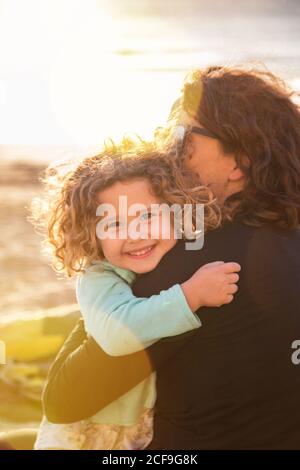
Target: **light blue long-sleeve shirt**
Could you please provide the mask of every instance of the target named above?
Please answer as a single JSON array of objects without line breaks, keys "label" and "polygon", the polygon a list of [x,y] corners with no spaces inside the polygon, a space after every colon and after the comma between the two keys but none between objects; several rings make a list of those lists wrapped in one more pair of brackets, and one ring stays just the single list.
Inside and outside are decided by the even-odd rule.
[{"label": "light blue long-sleeve shirt", "polygon": [[[201,321],[190,309],[180,285],[176,284],[169,289],[148,298],[138,298],[133,295],[131,286],[137,275],[131,271],[117,267],[105,261],[95,261],[77,280],[76,291],[78,303],[85,322],[85,327],[88,334],[92,336],[107,354],[115,356],[130,354],[144,349],[162,338],[181,334],[201,326]],[[153,408],[156,399],[155,380],[155,372],[153,374],[117,400],[112,403],[92,418],[95,423],[129,425],[135,424],[145,408]]]}]

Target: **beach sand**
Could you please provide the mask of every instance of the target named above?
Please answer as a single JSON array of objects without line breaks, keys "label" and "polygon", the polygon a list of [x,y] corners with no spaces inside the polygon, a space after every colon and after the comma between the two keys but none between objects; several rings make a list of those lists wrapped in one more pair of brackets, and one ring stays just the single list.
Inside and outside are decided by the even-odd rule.
[{"label": "beach sand", "polygon": [[[0,323],[8,317],[12,319],[16,317],[20,319],[19,333],[21,339],[26,341],[26,329],[22,330],[22,318],[26,319],[35,314],[47,315],[57,308],[62,315],[76,303],[74,281],[59,279],[51,267],[50,262],[41,251],[41,236],[36,233],[34,227],[28,220],[30,203],[33,197],[41,195],[42,186],[39,180],[46,165],[27,162],[0,162],[0,262],[1,266],[0,275]],[[24,392],[16,376],[8,384],[0,378],[0,431],[18,428],[36,426],[41,416],[41,406],[37,396],[33,399]],[[49,351],[49,360],[25,363],[25,369],[29,368],[25,375],[30,375],[30,366],[38,367],[39,380],[42,382],[51,361],[54,352]],[[8,366],[1,365],[0,372],[7,371]],[[57,345],[64,340],[60,337]],[[39,348],[37,344],[31,348]]]},{"label": "beach sand", "polygon": [[32,198],[41,195],[42,187],[39,179],[43,173],[45,166],[33,163],[17,162],[0,163],[0,263],[2,268],[0,272],[0,315],[45,309],[75,302],[74,282],[64,279],[59,279],[50,266],[50,262],[41,251],[41,236],[35,233],[35,228],[27,219],[29,215],[29,208]]}]

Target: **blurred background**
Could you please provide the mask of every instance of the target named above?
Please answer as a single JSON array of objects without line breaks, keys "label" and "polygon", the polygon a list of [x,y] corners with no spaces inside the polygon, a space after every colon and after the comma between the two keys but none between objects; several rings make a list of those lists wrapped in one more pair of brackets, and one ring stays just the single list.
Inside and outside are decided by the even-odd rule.
[{"label": "blurred background", "polygon": [[41,255],[41,240],[27,219],[30,200],[41,193],[39,178],[48,162],[67,157],[77,158],[97,152],[106,136],[119,137],[125,132],[134,132],[149,138],[157,126],[164,124],[173,102],[178,95],[185,75],[189,69],[215,64],[235,64],[247,61],[264,63],[269,69],[288,81],[293,88],[300,90],[300,0],[294,0],[25,0],[0,0],[0,262],[0,340],[5,341],[7,349],[7,366],[0,366],[0,431],[25,425],[35,426],[40,418],[40,392],[47,368],[78,314],[74,294],[74,282],[58,278],[50,266],[50,261]]}]

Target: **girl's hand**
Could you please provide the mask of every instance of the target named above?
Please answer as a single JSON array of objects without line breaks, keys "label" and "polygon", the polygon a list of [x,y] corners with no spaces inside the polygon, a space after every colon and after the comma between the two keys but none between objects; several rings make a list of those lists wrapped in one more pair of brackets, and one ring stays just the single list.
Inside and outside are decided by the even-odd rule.
[{"label": "girl's hand", "polygon": [[181,286],[191,310],[195,311],[199,308],[204,306],[213,307],[218,307],[224,304],[230,303],[238,289],[237,284],[239,277],[237,273],[241,270],[241,266],[237,263],[233,262],[229,262],[225,263],[221,261],[211,263],[207,264],[200,268],[188,281],[184,282]]}]

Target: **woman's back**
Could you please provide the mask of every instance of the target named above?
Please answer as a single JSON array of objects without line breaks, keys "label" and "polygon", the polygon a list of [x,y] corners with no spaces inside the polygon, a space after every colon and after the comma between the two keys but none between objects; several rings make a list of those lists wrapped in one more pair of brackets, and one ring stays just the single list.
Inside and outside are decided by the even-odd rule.
[{"label": "woman's back", "polygon": [[157,400],[154,433],[155,439],[150,448],[206,449],[281,448],[300,448],[300,369],[292,361],[292,342],[300,338],[300,230],[284,231],[267,226],[263,228],[252,228],[236,222],[207,234],[203,250],[186,252],[183,241],[169,253],[155,271],[141,277],[135,284],[135,295],[147,296],[167,287],[169,283],[181,282],[194,270],[204,264],[218,259],[235,261],[241,264],[239,290],[233,302],[219,309],[201,308],[198,313],[205,327],[191,333],[187,343],[186,336],[163,340],[167,349],[170,342],[181,341],[186,343],[177,355],[172,358],[157,374]]}]

